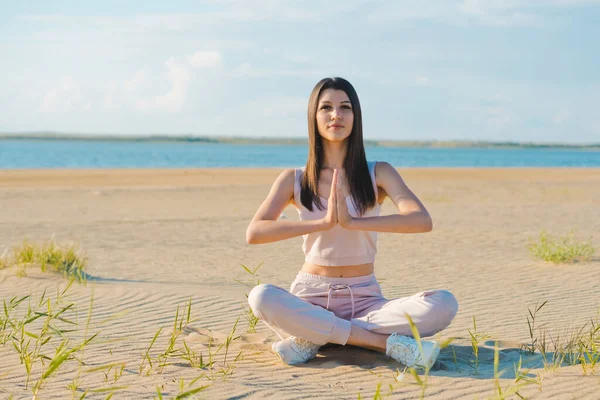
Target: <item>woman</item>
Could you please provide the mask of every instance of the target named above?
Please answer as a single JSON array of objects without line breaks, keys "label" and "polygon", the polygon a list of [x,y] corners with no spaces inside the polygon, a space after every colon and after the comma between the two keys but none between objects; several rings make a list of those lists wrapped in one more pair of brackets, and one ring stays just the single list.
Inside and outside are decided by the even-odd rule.
[{"label": "woman", "polygon": [[[283,339],[273,344],[273,351],[287,364],[303,363],[316,356],[319,347],[327,343],[349,344],[379,351],[410,367],[432,367],[439,353],[439,345],[433,341],[423,341],[421,351],[412,335],[407,315],[411,317],[422,336],[431,336],[448,326],[456,314],[458,308],[456,300],[450,292],[441,290],[425,291],[406,298],[386,300],[374,275],[377,232],[416,233],[427,232],[432,229],[432,221],[425,207],[406,185],[396,170],[387,162],[367,162],[363,142],[361,109],[356,91],[349,82],[341,78],[325,78],[316,85],[311,94],[308,109],[309,153],[306,167],[301,169],[287,169],[278,176],[269,193],[249,224],[246,235],[249,245],[272,242],[303,235],[305,262],[288,292],[274,285],[262,284],[254,287],[247,299],[255,315]],[[281,213],[290,202],[298,209],[300,221],[278,220]],[[387,195],[396,206],[398,214],[379,216],[380,206]]]}]

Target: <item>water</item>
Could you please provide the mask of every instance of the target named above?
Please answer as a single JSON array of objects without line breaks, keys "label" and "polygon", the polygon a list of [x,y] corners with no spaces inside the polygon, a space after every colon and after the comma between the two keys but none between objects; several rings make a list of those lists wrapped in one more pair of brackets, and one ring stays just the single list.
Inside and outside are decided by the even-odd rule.
[{"label": "water", "polygon": [[[50,140],[0,140],[0,169],[48,168],[172,168],[263,167],[293,167],[305,165],[307,156],[307,145],[241,145],[208,143],[95,141]],[[366,151],[368,160],[384,160],[397,167],[600,167],[600,151],[563,149],[542,149],[538,148],[518,149],[456,148],[401,148],[367,147]]]}]

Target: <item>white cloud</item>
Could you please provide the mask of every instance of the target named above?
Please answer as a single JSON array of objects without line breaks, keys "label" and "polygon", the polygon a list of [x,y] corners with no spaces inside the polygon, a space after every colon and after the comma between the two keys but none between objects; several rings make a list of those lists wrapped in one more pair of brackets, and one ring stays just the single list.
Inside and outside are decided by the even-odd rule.
[{"label": "white cloud", "polygon": [[282,53],[282,59],[293,63],[303,64],[310,63],[314,61],[314,58],[310,56],[302,54],[288,52],[286,51]]},{"label": "white cloud", "polygon": [[131,92],[142,85],[145,82],[146,78],[146,74],[144,70],[137,70],[131,80],[129,80],[124,83],[124,87],[126,91]]},{"label": "white cloud", "polygon": [[559,125],[569,120],[572,115],[572,114],[569,110],[565,109],[561,109],[553,116],[552,121],[555,125]]},{"label": "white cloud", "polygon": [[513,116],[509,109],[501,106],[490,106],[486,107],[483,107],[482,110],[486,119],[487,124],[491,127],[497,129],[503,129],[513,121]]},{"label": "white cloud", "polygon": [[220,52],[214,51],[199,51],[189,56],[188,55],[187,59],[190,65],[195,68],[211,68],[218,67],[222,62],[222,57]]},{"label": "white cloud", "polygon": [[429,77],[425,76],[418,76],[416,79],[416,83],[419,85],[427,86],[431,84],[431,81]]},{"label": "white cloud", "polygon": [[173,113],[180,111],[185,102],[190,78],[189,71],[185,67],[178,64],[173,57],[164,62],[168,69],[168,77],[171,84],[171,88],[169,92],[163,95],[154,96],[152,99],[141,99],[137,101],[137,105],[138,109],[146,111],[150,110],[157,109]]},{"label": "white cloud", "polygon": [[306,108],[308,105],[308,99],[306,98],[291,96],[273,96],[269,97],[262,97],[248,102],[240,107],[241,112],[245,115],[255,117],[267,117],[276,119],[280,118],[284,119],[289,117],[298,118],[303,118],[306,113]]},{"label": "white cloud", "polygon": [[295,69],[287,68],[261,68],[255,67],[249,63],[244,63],[236,67],[232,72],[233,77],[249,77],[256,78],[278,76],[310,77],[315,78],[321,77],[324,73],[320,70],[316,69],[299,68]]},{"label": "white cloud", "polygon": [[[305,134],[306,130],[306,111],[308,104],[308,98],[296,96],[265,96],[253,100],[241,105],[238,109],[239,113],[235,115],[237,120],[243,120],[252,121],[252,136],[299,136]],[[248,125],[235,126],[227,128],[234,134],[247,134]]]},{"label": "white cloud", "polygon": [[[82,108],[81,105],[83,97],[80,84],[71,76],[65,76],[60,81],[59,85],[47,91],[42,100],[41,111],[45,113],[68,111],[73,111]],[[83,109],[89,109],[89,107],[87,108],[83,107]]]},{"label": "white cloud", "polygon": [[482,129],[481,134],[486,134],[484,127],[491,131],[501,131],[506,130],[509,125],[514,122],[514,116],[508,105],[498,103],[494,101],[488,101],[480,104],[462,104],[449,106],[449,109],[456,115],[456,119],[461,120],[470,125],[475,129]]},{"label": "white cloud", "polygon": [[107,108],[111,108],[113,105],[113,96],[109,94],[106,94],[104,97],[104,106]]},{"label": "white cloud", "polygon": [[259,107],[262,108],[262,115],[269,117],[301,117],[305,114],[308,101],[306,98],[296,97],[277,97],[268,99],[262,100]]}]

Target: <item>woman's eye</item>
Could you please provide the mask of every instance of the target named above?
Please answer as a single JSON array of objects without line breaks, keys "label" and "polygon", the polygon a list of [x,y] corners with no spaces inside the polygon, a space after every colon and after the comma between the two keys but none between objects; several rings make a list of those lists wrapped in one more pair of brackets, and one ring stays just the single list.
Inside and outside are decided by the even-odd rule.
[{"label": "woman's eye", "polygon": [[[331,107],[332,106],[326,105],[319,108],[322,110],[330,109]],[[343,109],[347,109],[350,110],[353,108],[349,107],[351,106],[345,105],[340,107]]]}]

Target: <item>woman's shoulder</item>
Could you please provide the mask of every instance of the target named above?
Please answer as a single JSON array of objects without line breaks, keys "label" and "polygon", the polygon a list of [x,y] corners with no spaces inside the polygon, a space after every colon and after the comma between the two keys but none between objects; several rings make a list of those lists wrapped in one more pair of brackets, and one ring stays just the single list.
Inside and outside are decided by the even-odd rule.
[{"label": "woman's shoulder", "polygon": [[294,195],[295,175],[296,172],[294,168],[286,168],[278,175],[273,184],[271,190],[271,195],[277,196],[281,196],[287,199],[291,199]]},{"label": "woman's shoulder", "polygon": [[389,163],[385,161],[376,161],[375,168],[375,176],[376,176],[378,180],[388,178],[392,176],[398,176],[399,174],[395,167],[393,166]]},{"label": "woman's shoulder", "polygon": [[294,186],[298,184],[302,175],[304,168],[287,168],[282,171],[279,175],[275,181],[276,186],[282,186],[294,190]]},{"label": "woman's shoulder", "polygon": [[374,166],[376,170],[376,172],[388,172],[395,169],[391,164],[385,161],[371,161],[368,163],[373,163]]},{"label": "woman's shoulder", "polygon": [[298,168],[286,168],[278,176],[276,181],[279,181],[283,183],[286,182],[293,182],[298,172]]}]

